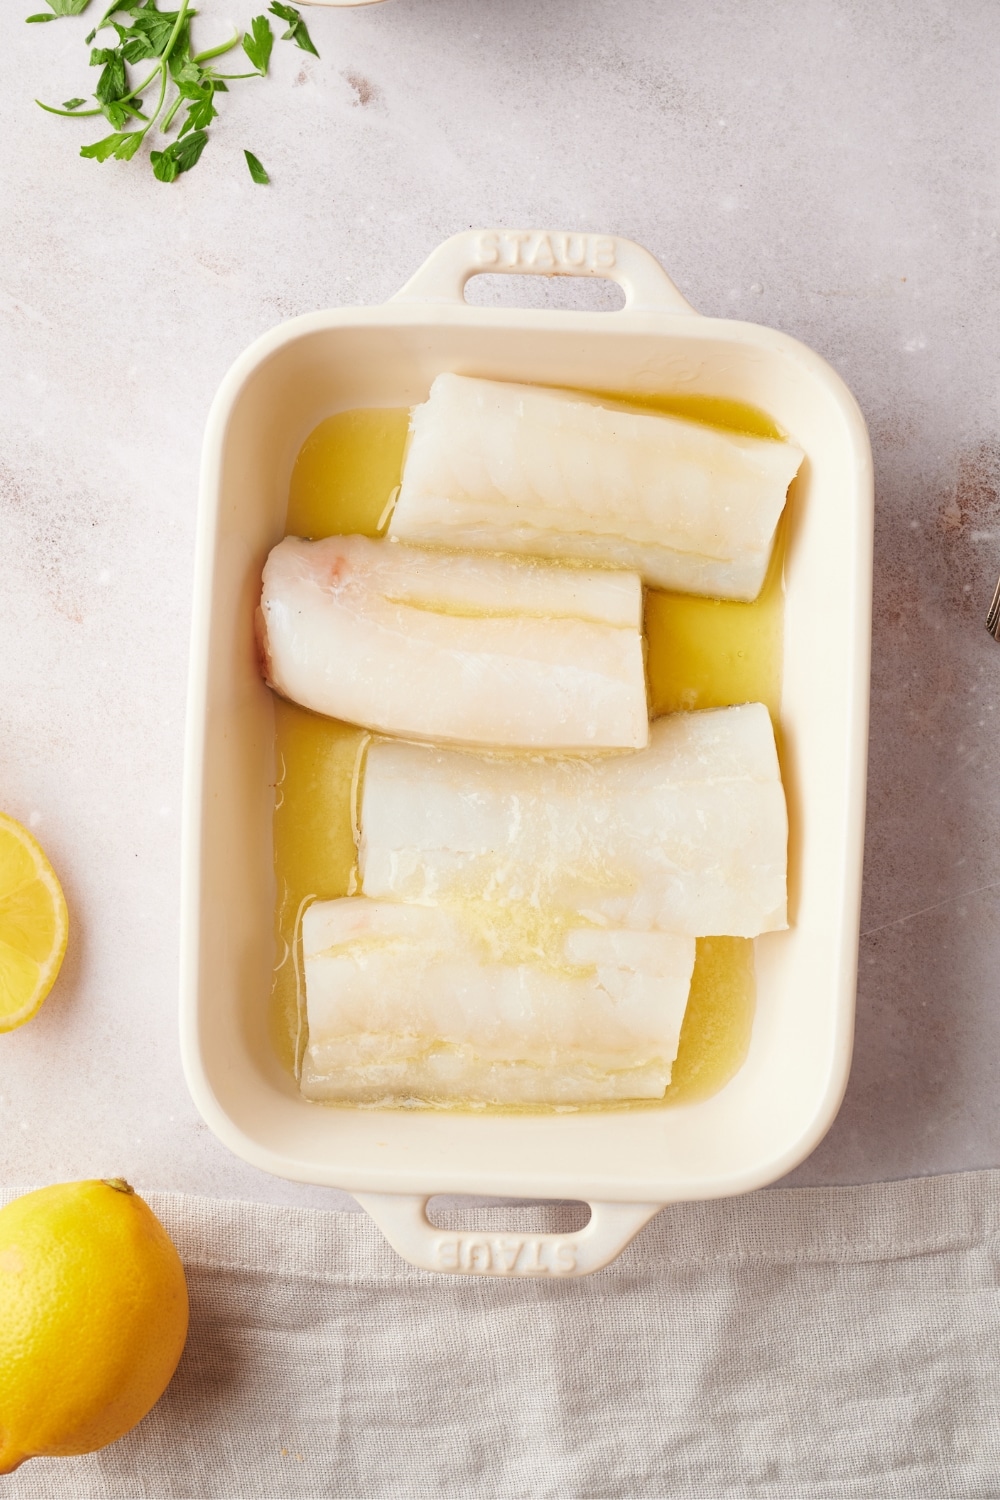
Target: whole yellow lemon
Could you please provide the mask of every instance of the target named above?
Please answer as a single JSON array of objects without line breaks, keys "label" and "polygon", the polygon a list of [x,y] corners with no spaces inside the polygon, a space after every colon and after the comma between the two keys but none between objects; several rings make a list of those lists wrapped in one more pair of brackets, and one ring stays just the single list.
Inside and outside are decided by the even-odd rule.
[{"label": "whole yellow lemon", "polygon": [[96,1450],[124,1435],[151,1409],[170,1381],[182,1353],[188,1325],[188,1298],[182,1263],[166,1231],[142,1199],[121,1179],[55,1185],[23,1196],[0,1211],[0,1474],[8,1473],[30,1457],[78,1455]]}]

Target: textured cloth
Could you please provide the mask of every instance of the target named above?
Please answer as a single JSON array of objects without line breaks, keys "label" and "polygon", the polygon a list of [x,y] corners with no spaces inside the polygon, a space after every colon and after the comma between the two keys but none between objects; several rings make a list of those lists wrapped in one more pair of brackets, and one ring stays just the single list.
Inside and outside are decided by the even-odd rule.
[{"label": "textured cloth", "polygon": [[[91,1497],[274,1497],[675,1497],[992,1497],[1000,1494],[1000,1265],[1000,1172],[981,1172],[863,1187],[775,1190],[721,1202],[671,1207],[659,1215],[609,1269],[579,1281],[469,1279],[418,1273],[399,1261],[367,1217],[150,1194],[186,1261],[192,1300],[191,1335],[179,1371],[162,1401],[134,1432],[102,1453],[77,1460],[35,1460],[3,1483],[3,1500],[87,1500]],[[448,1226],[566,1228],[571,1208],[460,1210],[437,1217]]]}]

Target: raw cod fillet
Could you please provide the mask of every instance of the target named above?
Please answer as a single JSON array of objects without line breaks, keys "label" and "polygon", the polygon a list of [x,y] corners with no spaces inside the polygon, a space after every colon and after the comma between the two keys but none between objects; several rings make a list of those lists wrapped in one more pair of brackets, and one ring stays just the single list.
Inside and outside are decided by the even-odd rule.
[{"label": "raw cod fillet", "polygon": [[413,543],[581,560],[600,566],[637,570],[651,587],[751,601],[762,587],[787,490],[805,455],[793,444],[722,430],[668,415],[624,409],[581,394],[442,374],[435,379],[427,402],[414,408],[400,491],[388,534]]},{"label": "raw cod fillet", "polygon": [[550,946],[547,963],[497,941],[497,933],[478,929],[475,912],[350,898],[314,903],[303,916],[302,939],[309,1038],[303,1062],[301,1088],[310,1099],[370,1102],[393,1098],[502,1104],[578,1103],[663,1096],[675,1057],[695,958],[693,938],[577,927],[564,930]]},{"label": "raw cod fillet", "polygon": [[281,694],[315,711],[381,732],[456,743],[532,748],[643,747],[648,741],[648,715],[641,630],[642,590],[637,575],[563,567],[523,559],[442,553],[356,535],[314,541],[288,537],[273,549],[265,565],[258,631],[265,678]]},{"label": "raw cod fillet", "polygon": [[498,903],[531,903],[543,910],[571,913],[608,927],[699,935],[751,936],[786,927],[787,815],[770,716],[761,703],[656,718],[648,748],[637,753],[589,758],[500,757],[376,740],[367,749],[360,814],[359,866],[362,888],[368,897],[432,903],[463,897]]}]

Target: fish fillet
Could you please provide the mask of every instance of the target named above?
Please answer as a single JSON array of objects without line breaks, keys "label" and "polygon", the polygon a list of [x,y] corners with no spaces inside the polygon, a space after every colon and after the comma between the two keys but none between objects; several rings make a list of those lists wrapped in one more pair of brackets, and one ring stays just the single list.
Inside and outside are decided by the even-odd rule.
[{"label": "fish fillet", "polygon": [[526,953],[515,936],[512,946],[478,922],[475,908],[424,907],[352,897],[312,904],[303,916],[302,940],[309,1038],[300,1082],[307,1097],[361,1102],[397,1098],[501,1104],[578,1103],[663,1096],[675,1057],[695,959],[695,940],[680,936],[571,927],[554,936],[545,955]]},{"label": "fish fillet", "polygon": [[641,627],[642,591],[637,575],[566,567],[523,559],[427,551],[384,540],[347,535],[313,542],[288,537],[272,550],[264,570],[258,633],[266,680],[281,694],[315,711],[381,732],[463,744],[534,748],[643,747],[649,738]]},{"label": "fish fillet", "polygon": [[648,748],[637,753],[589,758],[501,757],[382,741],[371,743],[365,763],[360,816],[359,861],[362,889],[370,897],[432,903],[462,896],[493,902],[524,902],[612,927],[691,934],[749,936],[786,927],[786,809],[770,716],[761,703],[734,707],[654,719]]},{"label": "fish fillet", "polygon": [[750,601],[760,592],[789,484],[803,461],[803,451],[790,443],[726,431],[669,415],[625,409],[581,394],[442,374],[435,379],[427,402],[414,408],[400,491],[388,534],[413,543],[571,559],[637,571],[651,587]]}]

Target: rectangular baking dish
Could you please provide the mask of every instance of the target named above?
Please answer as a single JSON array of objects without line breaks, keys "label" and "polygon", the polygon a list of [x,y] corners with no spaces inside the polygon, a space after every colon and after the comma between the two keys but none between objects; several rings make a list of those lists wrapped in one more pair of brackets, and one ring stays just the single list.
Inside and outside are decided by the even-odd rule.
[{"label": "rectangular baking dish", "polygon": [[[185,1073],[197,1107],[217,1136],[241,1158],[280,1177],[350,1190],[373,1214],[401,1255],[426,1268],[470,1274],[579,1274],[607,1263],[657,1209],[672,1201],[734,1195],[776,1180],[810,1153],[836,1115],[846,1082],[852,1044],[865,794],[873,502],[870,448],[862,415],[838,375],[812,351],[771,328],[696,315],[649,253],[625,239],[581,234],[501,231],[461,233],[441,246],[400,293],[383,306],[325,311],[287,322],[257,341],[232,367],[213,402],[205,437],[199,517],[183,814],[181,1029]],[[720,396],[762,407],[806,451],[790,497],[781,714],[783,771],[790,810],[790,930],[757,941],[758,1004],[748,1061],[728,1085],[709,1101],[660,1109],[539,1115],[341,1108],[305,1102],[272,1051],[266,1023],[273,962],[273,703],[258,674],[252,625],[263,561],[283,532],[291,468],[303,440],[319,421],[339,409],[420,402],[441,370],[581,389]],[[573,1235],[489,1238],[445,1233],[430,1226],[424,1206],[437,1192],[583,1200],[591,1205],[590,1223]],[[623,311],[590,313],[473,308],[463,300],[468,277],[483,272],[609,276],[625,290]]]}]

